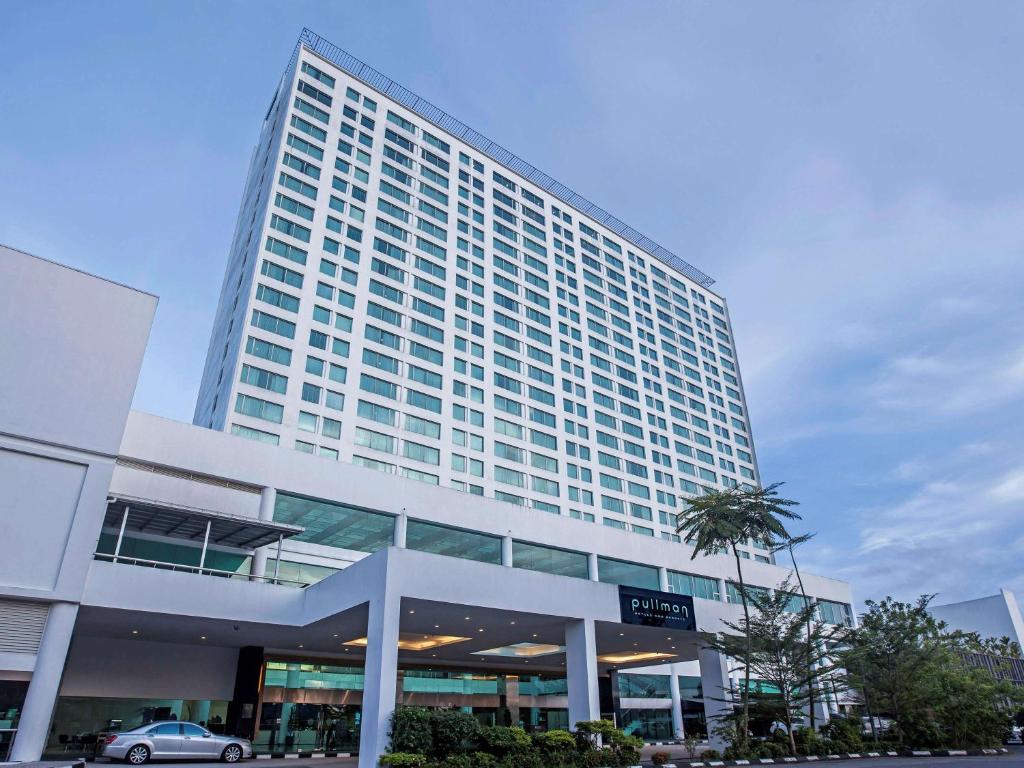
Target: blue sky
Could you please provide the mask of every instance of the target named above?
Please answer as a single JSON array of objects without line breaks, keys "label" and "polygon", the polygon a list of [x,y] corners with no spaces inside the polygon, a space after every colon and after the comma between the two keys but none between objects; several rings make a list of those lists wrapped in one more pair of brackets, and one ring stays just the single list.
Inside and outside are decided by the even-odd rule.
[{"label": "blue sky", "polygon": [[532,162],[715,277],[730,302],[763,476],[802,502],[806,528],[820,533],[802,555],[808,567],[852,581],[858,598],[939,592],[939,602],[994,593],[1000,585],[1024,592],[1024,148],[1024,5],[1011,2],[847,3],[527,2],[55,2],[5,2],[0,7],[0,241],[158,294],[161,299],[135,407],[190,421],[248,157],[270,97],[302,26],[308,26]]}]

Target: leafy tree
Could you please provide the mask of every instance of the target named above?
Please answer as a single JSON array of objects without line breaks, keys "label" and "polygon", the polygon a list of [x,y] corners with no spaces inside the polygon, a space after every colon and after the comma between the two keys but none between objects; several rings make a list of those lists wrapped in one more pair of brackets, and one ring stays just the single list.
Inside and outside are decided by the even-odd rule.
[{"label": "leafy tree", "polygon": [[[794,537],[789,537],[771,544],[770,548],[773,554],[777,554],[783,551],[787,551],[790,557],[802,600],[805,605],[809,603],[795,555],[795,548],[813,539],[816,534],[812,533],[807,533]],[[815,691],[816,677],[813,673],[813,668],[809,666],[807,678],[809,719],[811,728],[815,728],[815,706],[816,696]],[[809,612],[807,619],[807,644],[811,644],[811,630],[814,619],[813,612]],[[809,651],[808,660],[810,665],[811,654]]]},{"label": "leafy tree", "polygon": [[[735,559],[745,626],[750,626],[750,607],[742,569],[742,559],[738,547],[753,541],[771,542],[790,539],[783,520],[801,519],[792,509],[799,502],[779,497],[777,490],[781,482],[760,488],[722,490],[707,488],[702,496],[687,500],[687,505],[678,515],[677,532],[682,534],[685,542],[693,547],[691,560],[699,555],[710,556],[730,549]],[[744,660],[750,657],[751,641],[748,633],[741,653],[735,657],[744,662],[744,685],[740,692],[741,702],[741,715],[737,730],[738,746],[744,750],[748,739],[749,713],[750,667]]]},{"label": "leafy tree", "polygon": [[[798,754],[794,736],[796,718],[810,700],[814,682],[833,672],[835,667],[830,650],[843,641],[846,629],[815,621],[816,606],[794,595],[788,580],[772,593],[752,589],[749,598],[754,608],[753,613],[739,622],[724,622],[728,631],[718,634],[711,646],[728,656],[739,659],[746,672],[755,674],[761,684],[749,695],[755,704],[762,704],[786,725],[790,754]],[[799,606],[792,605],[795,598],[799,601]]]},{"label": "leafy tree", "polygon": [[934,595],[923,595],[913,604],[895,601],[890,596],[880,602],[866,601],[868,611],[861,616],[860,626],[850,632],[847,644],[841,655],[851,686],[866,692],[872,704],[872,714],[888,716],[894,721],[897,740],[902,744],[910,735],[926,739],[927,711],[933,700],[933,684],[943,663],[947,662],[952,639],[942,631],[943,625],[926,610]]}]

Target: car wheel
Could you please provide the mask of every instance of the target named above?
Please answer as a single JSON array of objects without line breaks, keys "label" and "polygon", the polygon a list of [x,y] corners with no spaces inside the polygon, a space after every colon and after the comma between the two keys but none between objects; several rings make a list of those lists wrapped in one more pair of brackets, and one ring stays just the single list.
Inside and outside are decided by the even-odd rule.
[{"label": "car wheel", "polygon": [[144,745],[140,744],[131,748],[126,755],[125,760],[128,763],[132,765],[141,765],[147,762],[150,757],[150,750]]},{"label": "car wheel", "polygon": [[242,750],[240,746],[235,744],[229,744],[223,751],[221,757],[222,761],[229,763],[236,763],[242,758]]}]

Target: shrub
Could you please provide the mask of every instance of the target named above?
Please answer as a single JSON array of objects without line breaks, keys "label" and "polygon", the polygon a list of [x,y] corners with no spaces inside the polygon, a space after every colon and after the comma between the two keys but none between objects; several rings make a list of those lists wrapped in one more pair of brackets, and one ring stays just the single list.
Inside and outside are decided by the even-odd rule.
[{"label": "shrub", "polygon": [[491,726],[479,728],[477,737],[481,747],[487,752],[499,757],[513,753],[519,753],[529,750],[531,743],[530,736],[520,727]]},{"label": "shrub", "polygon": [[486,752],[477,751],[471,754],[472,768],[495,768],[497,761],[494,756]]},{"label": "shrub", "polygon": [[756,744],[754,750],[755,756],[759,758],[781,758],[789,755],[788,745],[773,740],[761,742]]},{"label": "shrub", "polygon": [[651,759],[653,764],[657,766],[664,765],[670,761],[670,756],[668,752],[659,751],[652,754]]},{"label": "shrub", "polygon": [[821,735],[831,740],[836,750],[840,752],[859,752],[865,747],[859,718],[853,717],[844,717],[836,715],[821,729]]},{"label": "shrub", "polygon": [[476,741],[480,730],[479,722],[470,714],[456,710],[436,710],[431,712],[430,721],[433,738],[432,753],[444,759],[455,753],[465,750],[470,743]]},{"label": "shrub", "polygon": [[700,758],[705,761],[710,760],[718,760],[722,758],[718,750],[714,749],[708,749],[704,750],[700,753]]},{"label": "shrub", "polygon": [[437,764],[437,768],[474,768],[472,758],[466,754],[455,754],[447,756],[444,760]]},{"label": "shrub", "polygon": [[415,754],[403,752],[394,752],[380,756],[380,765],[392,768],[418,768],[426,764],[427,758],[421,754]]},{"label": "shrub", "polygon": [[423,707],[400,706],[395,709],[391,717],[391,749],[393,754],[414,753],[423,755],[431,753],[433,745],[433,732],[431,724],[432,711]]},{"label": "shrub", "polygon": [[551,768],[571,767],[577,765],[579,756],[576,741],[571,734],[563,730],[553,730],[538,734],[533,737],[533,744],[543,760],[545,765]]}]

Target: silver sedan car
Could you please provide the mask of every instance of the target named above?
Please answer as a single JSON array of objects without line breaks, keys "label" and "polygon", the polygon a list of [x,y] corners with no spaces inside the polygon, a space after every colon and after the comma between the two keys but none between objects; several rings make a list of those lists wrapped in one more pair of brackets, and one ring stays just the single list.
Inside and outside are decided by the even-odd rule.
[{"label": "silver sedan car", "polygon": [[133,765],[141,765],[152,759],[222,760],[231,764],[252,756],[252,746],[249,740],[230,736],[216,735],[194,723],[178,721],[151,722],[127,732],[107,734],[100,755],[113,759],[123,760]]}]

